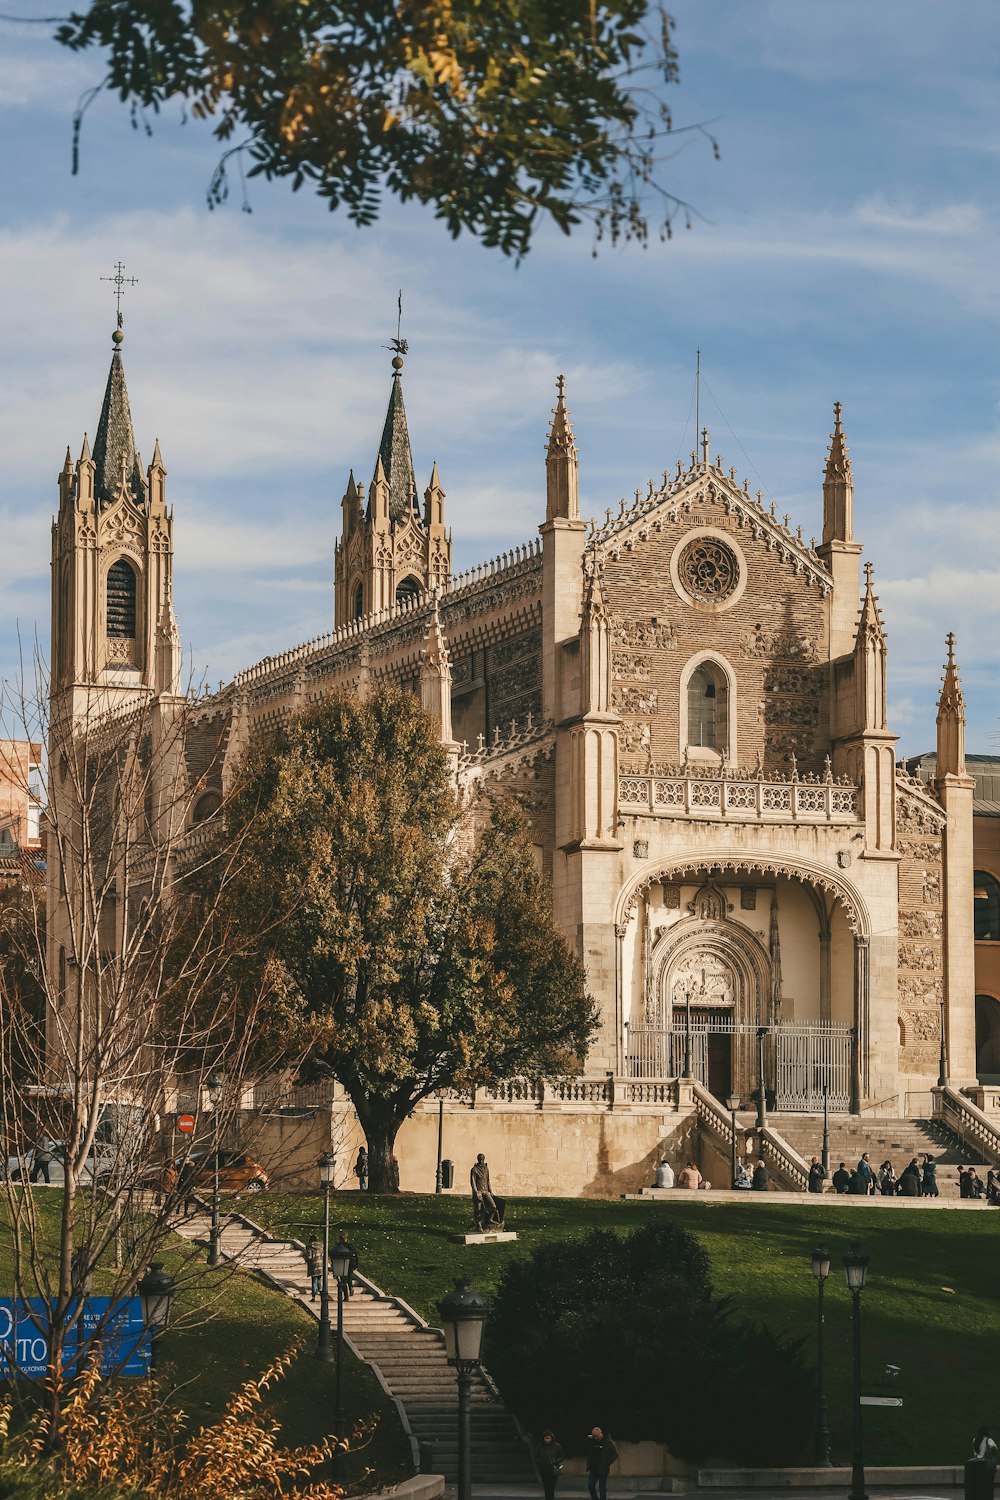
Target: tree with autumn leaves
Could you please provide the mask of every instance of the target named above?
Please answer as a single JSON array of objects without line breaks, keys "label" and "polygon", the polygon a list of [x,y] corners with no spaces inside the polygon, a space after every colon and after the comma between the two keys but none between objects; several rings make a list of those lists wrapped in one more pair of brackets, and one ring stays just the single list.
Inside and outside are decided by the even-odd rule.
[{"label": "tree with autumn leaves", "polygon": [[434,723],[410,694],[385,688],[362,702],[339,691],[292,721],[272,738],[251,746],[226,814],[226,838],[241,837],[242,871],[226,897],[247,933],[261,933],[253,961],[266,969],[276,1002],[312,1031],[310,1068],[340,1081],[354,1106],[368,1143],[371,1190],[391,1191],[393,1146],[398,1130],[420,1101],[441,1088],[470,1093],[518,1074],[544,1079],[578,1069],[597,1024],[581,960],[557,932],[523,819],[515,807],[500,807],[478,840],[469,838]]},{"label": "tree with autumn leaves", "polygon": [[118,95],[136,115],[175,103],[214,123],[216,135],[226,148],[208,195],[213,203],[226,195],[228,159],[236,152],[250,161],[247,175],[289,179],[296,190],[306,184],[360,226],[375,221],[384,193],[430,205],[455,237],[464,229],[508,255],[523,256],[546,218],[566,233],[587,220],[612,241],[648,238],[651,227],[666,236],[678,214],[690,224],[690,211],[662,181],[663,164],[677,148],[666,91],[679,77],[670,16],[652,0],[403,0],[385,6],[359,0],[92,0],[57,27],[57,40],[76,50],[100,48],[106,69],[82,105],[106,91]]}]

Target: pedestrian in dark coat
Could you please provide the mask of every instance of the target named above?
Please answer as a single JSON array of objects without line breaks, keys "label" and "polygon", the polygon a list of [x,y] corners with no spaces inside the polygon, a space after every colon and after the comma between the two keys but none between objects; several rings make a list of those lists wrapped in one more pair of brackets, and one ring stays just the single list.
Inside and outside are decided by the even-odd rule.
[{"label": "pedestrian in dark coat", "polygon": [[857,1169],[851,1173],[848,1191],[849,1195],[862,1196],[867,1196],[869,1192],[869,1184],[867,1178]]},{"label": "pedestrian in dark coat", "polygon": [[753,1191],[769,1191],[769,1175],[766,1165],[763,1160],[759,1160],[753,1171],[751,1185]]},{"label": "pedestrian in dark coat", "polygon": [[306,1251],[307,1265],[311,1282],[311,1299],[315,1301],[321,1289],[322,1283],[323,1259],[323,1251],[322,1242],[314,1235],[308,1243]]},{"label": "pedestrian in dark coat", "polygon": [[901,1173],[897,1187],[897,1195],[917,1198],[920,1194],[920,1178],[916,1158]]},{"label": "pedestrian in dark coat", "polygon": [[535,1449],[535,1459],[537,1471],[542,1484],[545,1500],[554,1500],[556,1484],[564,1462],[563,1450],[556,1440],[551,1430],[546,1430]]},{"label": "pedestrian in dark coat", "polygon": [[998,1451],[997,1446],[991,1437],[988,1428],[984,1425],[979,1431],[974,1439],[972,1456],[965,1464],[965,1500],[992,1500],[996,1475]]},{"label": "pedestrian in dark coat", "polygon": [[846,1162],[841,1162],[837,1171],[833,1174],[832,1183],[835,1190],[838,1194],[846,1194],[850,1188],[851,1175],[846,1166]]},{"label": "pedestrian in dark coat", "polygon": [[923,1197],[936,1198],[940,1195],[936,1177],[936,1165],[933,1156],[928,1154],[924,1159],[921,1188]]},{"label": "pedestrian in dark coat", "polygon": [[827,1174],[819,1158],[814,1156],[811,1161],[808,1176],[808,1192],[822,1194]]},{"label": "pedestrian in dark coat", "polygon": [[863,1153],[857,1165],[857,1173],[864,1183],[864,1191],[867,1196],[875,1193],[875,1173],[870,1161],[868,1153]]},{"label": "pedestrian in dark coat", "polygon": [[880,1167],[878,1177],[879,1188],[882,1196],[891,1196],[895,1194],[898,1181],[891,1160],[886,1159]]},{"label": "pedestrian in dark coat", "polygon": [[607,1500],[607,1480],[611,1466],[618,1460],[618,1451],[612,1439],[599,1427],[595,1426],[586,1440],[585,1455],[588,1491],[592,1500]]}]

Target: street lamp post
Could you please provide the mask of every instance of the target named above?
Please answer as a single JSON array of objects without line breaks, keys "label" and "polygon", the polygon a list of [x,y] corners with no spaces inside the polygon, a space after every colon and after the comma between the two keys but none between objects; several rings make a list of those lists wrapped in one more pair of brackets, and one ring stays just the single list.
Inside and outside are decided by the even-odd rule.
[{"label": "street lamp post", "polygon": [[823,1126],[822,1149],[822,1164],[824,1172],[824,1180],[829,1178],[830,1159],[828,1117],[828,1085],[824,1082],[823,1091]]},{"label": "street lamp post", "polygon": [[847,1285],[852,1297],[853,1381],[852,1479],[849,1500],[868,1500],[865,1487],[861,1398],[861,1339],[860,1308],[861,1294],[865,1285],[869,1257],[862,1252],[859,1246],[855,1245],[842,1257]]},{"label": "street lamp post", "polygon": [[757,1106],[757,1130],[763,1129],[767,1123],[766,1101],[764,1071],[764,1040],[768,1034],[768,1029],[765,1025],[757,1028],[757,1053],[758,1075]]},{"label": "street lamp post", "polygon": [[685,1032],[684,1055],[684,1077],[689,1080],[692,1076],[691,995],[691,990],[689,986],[685,998]]},{"label": "street lamp post", "polygon": [[223,1090],[223,1079],[215,1071],[206,1082],[206,1086],[213,1113],[213,1170],[210,1236],[208,1262],[209,1266],[217,1266],[220,1261],[219,1180],[219,1147],[220,1143],[219,1122],[219,1112]]},{"label": "street lamp post", "polygon": [[327,1361],[333,1359],[329,1306],[329,1240],[330,1196],[335,1174],[335,1155],[326,1151],[317,1163],[324,1197],[323,1253],[319,1326],[316,1353],[317,1358]]},{"label": "street lamp post", "polygon": [[175,1291],[175,1281],[165,1271],[162,1262],[153,1262],[136,1288],[142,1303],[144,1325],[150,1330],[150,1376],[154,1375],[157,1369],[160,1332],[168,1326],[172,1302]]},{"label": "street lamp post", "polygon": [[812,1253],[812,1271],[818,1285],[817,1391],[817,1401],[815,1435],[815,1461],[818,1466],[829,1466],[831,1462],[827,1406],[824,1385],[824,1337],[825,1333],[824,1302],[825,1283],[830,1273],[830,1253],[825,1247],[817,1247]]},{"label": "street lamp post", "polygon": [[948,1062],[946,1036],[946,1028],[945,1005],[944,998],[940,1003],[940,1038],[938,1086],[942,1088],[946,1087],[948,1083]]},{"label": "street lamp post", "polygon": [[467,1278],[456,1279],[454,1289],[438,1303],[438,1309],[444,1332],[448,1363],[456,1368],[458,1385],[458,1467],[457,1500],[471,1500],[472,1490],[471,1459],[471,1383],[474,1372],[479,1368],[482,1339],[488,1309],[483,1299],[471,1289]]},{"label": "street lamp post", "polygon": [[731,1093],[727,1101],[731,1117],[731,1188],[735,1189],[737,1174],[737,1136],[736,1113],[741,1100],[737,1094]]},{"label": "street lamp post", "polygon": [[337,1441],[333,1465],[335,1482],[341,1478],[342,1468],[343,1443],[345,1436],[345,1418],[343,1400],[343,1367],[344,1361],[343,1310],[345,1287],[357,1263],[353,1248],[342,1235],[330,1254],[330,1266],[337,1283],[336,1367],[335,1372],[335,1434]]}]

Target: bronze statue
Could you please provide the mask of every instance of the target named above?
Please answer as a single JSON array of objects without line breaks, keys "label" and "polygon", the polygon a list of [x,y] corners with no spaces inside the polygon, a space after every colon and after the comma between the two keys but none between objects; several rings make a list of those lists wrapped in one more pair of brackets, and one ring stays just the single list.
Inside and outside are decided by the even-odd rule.
[{"label": "bronze statue", "polygon": [[484,1154],[479,1153],[470,1173],[470,1183],[472,1194],[475,1226],[481,1232],[503,1229],[503,1200],[495,1199],[491,1187],[489,1169]]}]

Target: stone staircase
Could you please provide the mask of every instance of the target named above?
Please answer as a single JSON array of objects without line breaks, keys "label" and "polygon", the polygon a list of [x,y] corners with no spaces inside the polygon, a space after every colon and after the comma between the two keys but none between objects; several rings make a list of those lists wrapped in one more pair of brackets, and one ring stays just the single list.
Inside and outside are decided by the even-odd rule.
[{"label": "stone staircase", "polygon": [[[358,1357],[372,1365],[398,1406],[414,1445],[431,1444],[431,1469],[453,1482],[457,1476],[457,1383],[454,1369],[448,1365],[442,1333],[429,1327],[402,1302],[382,1292],[364,1277],[356,1274],[354,1295],[344,1301],[344,1338]],[[499,1401],[488,1378],[478,1374],[472,1384],[472,1475],[476,1483],[529,1484],[536,1483],[528,1450],[513,1420]],[[299,1242],[273,1240],[242,1217],[232,1216],[223,1221],[220,1239],[221,1254],[241,1267],[256,1272],[318,1318],[319,1302],[312,1302],[303,1249]],[[200,1210],[175,1224],[175,1229],[188,1240],[207,1243],[210,1229],[209,1213]],[[336,1317],[336,1283],[331,1288],[331,1321]]]},{"label": "stone staircase", "polygon": [[[933,1119],[887,1119],[849,1115],[834,1115],[829,1117],[830,1166],[831,1175],[843,1160],[852,1169],[866,1150],[876,1172],[883,1160],[890,1159],[898,1175],[914,1156],[932,1155],[936,1161],[938,1187],[942,1196],[958,1197],[958,1166],[974,1164],[983,1180],[991,1163],[969,1147],[945,1125]],[[808,1162],[814,1155],[821,1156],[823,1120],[815,1115],[769,1114],[769,1126]]]}]

